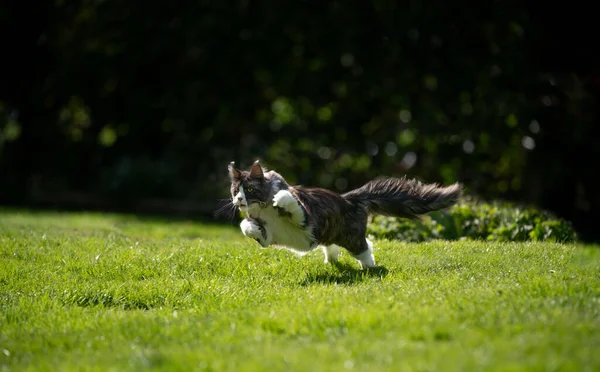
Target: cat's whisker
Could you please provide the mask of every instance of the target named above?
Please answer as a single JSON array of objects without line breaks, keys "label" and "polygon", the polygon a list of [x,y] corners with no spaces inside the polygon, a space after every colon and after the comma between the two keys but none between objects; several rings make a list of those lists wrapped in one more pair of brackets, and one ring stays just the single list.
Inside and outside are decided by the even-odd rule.
[{"label": "cat's whisker", "polygon": [[233,201],[230,199],[223,199],[228,201],[228,203],[223,206],[216,211],[215,214],[218,215],[225,215],[225,219],[230,222],[234,221],[236,216],[236,214],[239,208],[237,205],[233,204]]},{"label": "cat's whisker", "polygon": [[230,220],[230,221],[234,221],[235,218],[238,210],[238,209],[234,204],[234,208],[231,209]]},{"label": "cat's whisker", "polygon": [[229,202],[228,203],[222,206],[214,212],[213,213],[214,217],[218,217],[222,215],[229,215],[231,211],[235,211],[236,206],[230,201],[232,200],[225,199]]}]

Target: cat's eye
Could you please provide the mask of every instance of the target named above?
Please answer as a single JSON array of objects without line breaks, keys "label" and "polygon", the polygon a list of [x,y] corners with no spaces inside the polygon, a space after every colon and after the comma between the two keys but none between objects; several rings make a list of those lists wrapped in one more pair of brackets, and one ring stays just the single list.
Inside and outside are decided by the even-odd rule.
[{"label": "cat's eye", "polygon": [[248,192],[252,192],[253,190],[253,188],[249,187],[245,190]]}]

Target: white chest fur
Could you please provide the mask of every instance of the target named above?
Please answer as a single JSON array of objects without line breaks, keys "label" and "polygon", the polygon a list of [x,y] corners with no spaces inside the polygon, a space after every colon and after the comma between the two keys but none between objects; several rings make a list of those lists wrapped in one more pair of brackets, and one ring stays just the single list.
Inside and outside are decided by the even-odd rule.
[{"label": "white chest fur", "polygon": [[281,216],[277,210],[270,205],[262,209],[257,205],[253,205],[248,208],[248,214],[253,218],[257,218],[265,222],[265,229],[269,240],[275,245],[279,245],[298,253],[306,253],[317,247],[313,245],[311,231],[304,228],[293,223],[289,216]]}]

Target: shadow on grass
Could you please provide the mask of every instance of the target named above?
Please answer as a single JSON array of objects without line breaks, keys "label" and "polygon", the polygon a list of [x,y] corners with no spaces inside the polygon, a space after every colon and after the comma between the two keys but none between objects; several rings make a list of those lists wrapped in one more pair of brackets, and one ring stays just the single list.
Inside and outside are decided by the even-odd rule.
[{"label": "shadow on grass", "polygon": [[377,277],[382,278],[388,274],[388,269],[382,266],[368,269],[360,269],[349,264],[339,262],[333,265],[334,270],[327,272],[309,273],[300,283],[301,286],[308,286],[314,284],[338,284],[349,285],[359,283],[369,278]]}]

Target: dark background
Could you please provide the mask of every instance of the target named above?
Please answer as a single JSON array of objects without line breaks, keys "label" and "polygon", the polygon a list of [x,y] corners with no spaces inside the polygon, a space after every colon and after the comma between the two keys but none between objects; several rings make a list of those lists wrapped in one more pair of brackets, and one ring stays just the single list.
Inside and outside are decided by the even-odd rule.
[{"label": "dark background", "polygon": [[293,182],[345,191],[379,175],[411,176],[430,182],[464,182],[470,194],[487,199],[504,199],[540,206],[572,221],[585,240],[600,241],[600,200],[595,181],[600,157],[598,115],[600,81],[595,10],[578,2],[466,1],[187,1],[156,2],[55,0],[44,2],[7,1],[0,5],[1,44],[0,117],[0,204],[16,206],[146,212],[210,217],[228,195],[227,164],[233,160],[245,168],[258,158]]}]

